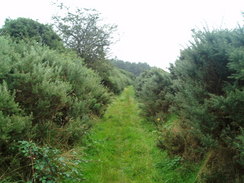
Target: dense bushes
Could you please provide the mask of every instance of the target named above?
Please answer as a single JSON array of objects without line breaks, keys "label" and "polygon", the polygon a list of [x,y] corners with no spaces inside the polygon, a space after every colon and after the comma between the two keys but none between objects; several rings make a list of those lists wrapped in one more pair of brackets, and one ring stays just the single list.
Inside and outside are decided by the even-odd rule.
[{"label": "dense bushes", "polygon": [[[233,30],[198,31],[194,33],[194,40],[188,48],[184,49],[175,64],[170,67],[170,82],[169,87],[162,87],[167,77],[165,76],[159,80],[157,84],[154,84],[153,77],[150,76],[150,83],[138,81],[143,85],[137,89],[139,97],[145,102],[147,97],[142,94],[140,88],[147,88],[144,93],[148,93],[146,96],[154,96],[151,105],[145,104],[146,110],[164,111],[163,105],[158,105],[159,102],[166,105],[170,104],[169,111],[179,116],[172,122],[163,124],[162,129],[162,138],[160,145],[168,150],[171,154],[179,154],[185,159],[198,161],[204,159],[204,163],[197,177],[199,181],[210,182],[244,182],[243,171],[243,138],[243,128],[244,123],[243,119],[244,113],[244,85],[243,69],[244,58],[243,54],[244,42],[244,30],[242,26]],[[158,94],[161,92],[155,92],[155,88],[158,84],[158,90],[169,93],[164,98]],[[147,114],[155,116],[155,112]],[[145,74],[140,77],[148,78]],[[182,144],[178,148],[176,144]]]},{"label": "dense bushes", "polygon": [[121,60],[111,59],[110,62],[115,66],[119,68],[129,72],[136,76],[138,76],[143,72],[150,69],[152,68],[146,63],[140,63],[142,62],[136,63],[126,62]]},{"label": "dense bushes", "polygon": [[[106,87],[112,92],[117,94],[121,92],[124,87],[132,83],[131,80],[132,77],[130,73],[124,71],[119,69],[113,65],[107,60],[105,58],[105,50],[103,44],[112,44],[106,39],[109,39],[109,33],[104,30],[98,33],[95,29],[97,29],[96,24],[91,24],[92,21],[99,21],[89,16],[85,18],[85,14],[90,14],[88,15],[95,16],[92,11],[84,10],[84,12],[79,15],[81,19],[82,18],[86,19],[86,21],[81,23],[88,27],[83,29],[86,33],[87,37],[83,39],[83,31],[79,30],[80,31],[76,37],[78,42],[81,41],[84,45],[71,46],[68,42],[73,39],[66,40],[64,35],[73,37],[72,31],[76,32],[77,27],[77,22],[73,22],[74,24],[73,30],[67,31],[63,30],[63,26],[58,24],[62,22],[60,18],[55,24],[64,31],[61,33],[63,40],[55,33],[50,25],[45,25],[31,19],[25,18],[10,19],[6,19],[4,26],[0,30],[0,35],[9,36],[16,41],[21,41],[25,40],[28,44],[30,41],[34,41],[42,45],[48,46],[49,48],[63,52],[68,52],[66,51],[70,49],[74,51],[78,56],[82,56],[83,61],[86,63],[86,67],[90,68],[96,72],[100,76],[102,80],[102,84]],[[75,15],[73,15],[74,17],[63,22],[70,23],[74,21]],[[103,37],[106,32],[106,37],[104,41],[101,37]],[[99,51],[92,53],[95,50],[104,50],[104,51],[100,52]],[[90,56],[88,56],[93,54],[94,58],[90,60]],[[78,54],[82,51],[82,55]],[[89,35],[94,35],[90,37]],[[106,47],[108,50],[108,45]]]},{"label": "dense bushes", "polygon": [[102,84],[106,87],[113,93],[118,94],[123,91],[123,89],[127,86],[132,84],[133,75],[130,73],[124,70],[118,68],[111,64],[109,61],[104,59],[105,60],[98,60],[95,62],[91,62],[86,64],[86,66],[87,66],[96,72],[100,76],[102,80]]},{"label": "dense bushes", "polygon": [[14,101],[14,94],[11,94],[5,82],[3,82],[0,86],[0,143],[1,155],[0,153],[1,158],[0,163],[1,165],[5,165],[5,162],[7,162],[11,161],[12,155],[10,147],[14,144],[16,140],[25,139],[27,139],[31,134],[31,117],[24,114],[24,113],[20,108],[18,104]]},{"label": "dense bushes", "polygon": [[36,41],[43,45],[47,45],[49,48],[56,49],[64,49],[63,44],[60,37],[53,31],[50,25],[45,25],[31,19],[25,18],[19,18],[15,19],[6,19],[5,22],[4,26],[0,29],[0,34],[2,35],[9,36],[15,39],[16,40],[27,40],[27,41],[31,39]]},{"label": "dense bushes", "polygon": [[26,180],[32,176],[25,176],[30,173],[32,168],[19,158],[20,152],[15,148],[20,140],[32,141],[39,145],[47,144],[50,146],[58,148],[67,148],[75,144],[90,126],[90,118],[96,115],[102,115],[109,101],[109,95],[106,89],[101,84],[101,80],[99,76],[91,70],[86,68],[83,64],[81,60],[71,53],[59,53],[35,43],[27,43],[20,41],[16,43],[7,38],[0,37],[0,62],[1,66],[0,73],[0,130],[1,134],[0,138],[1,158],[0,170],[2,175],[5,167],[16,169],[16,178]]},{"label": "dense bushes", "polygon": [[108,83],[108,88],[110,88],[113,93],[117,94],[121,93],[124,89],[126,87],[132,84],[133,75],[132,75],[126,71],[119,69],[114,66],[111,66],[111,70],[107,73],[108,77],[107,83],[108,81],[109,85]]},{"label": "dense bushes", "polygon": [[143,73],[136,79],[135,84],[136,94],[137,96],[143,104],[141,107],[143,108],[145,116],[153,117],[155,120],[156,116],[158,119],[164,116],[162,115],[168,112],[170,103],[168,98],[171,91],[171,80],[168,73],[160,69],[158,69],[154,68]]},{"label": "dense bushes", "polygon": [[[53,31],[49,25],[44,25],[30,19],[22,18],[14,20],[7,19],[4,26],[0,30],[0,132],[0,179],[8,182],[24,180],[24,182],[60,182],[61,179],[68,179],[77,173],[72,160],[65,161],[61,155],[63,151],[69,150],[78,142],[91,126],[92,119],[97,116],[100,117],[104,112],[112,94],[121,92],[124,87],[132,83],[132,76],[127,72],[119,69],[115,67],[105,59],[105,52],[99,53],[102,55],[92,62],[87,58],[80,58],[79,55],[73,47],[65,48],[59,36]],[[83,22],[88,35],[95,29],[87,29],[92,25],[87,22]],[[87,55],[91,54],[92,50],[82,50],[82,54]],[[96,35],[92,40],[98,39]],[[87,36],[84,41],[89,41]],[[85,59],[86,64],[82,64]],[[77,179],[72,181],[82,181]]]}]

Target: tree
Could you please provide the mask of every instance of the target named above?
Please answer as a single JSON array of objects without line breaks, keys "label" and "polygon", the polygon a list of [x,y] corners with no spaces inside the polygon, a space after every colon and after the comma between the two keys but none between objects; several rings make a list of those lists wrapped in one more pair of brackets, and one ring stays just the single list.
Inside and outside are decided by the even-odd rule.
[{"label": "tree", "polygon": [[34,40],[53,49],[61,49],[63,48],[63,44],[60,37],[53,31],[50,25],[45,25],[31,19],[27,18],[18,18],[13,20],[11,19],[6,19],[5,22],[4,26],[0,30],[0,34],[3,35],[8,35],[13,38],[17,40]]},{"label": "tree", "polygon": [[64,42],[66,47],[70,48],[76,51],[79,56],[85,59],[86,63],[90,62],[94,62],[98,60],[104,59],[106,54],[109,49],[109,47],[112,43],[112,33],[115,31],[116,27],[115,25],[103,24],[100,23],[101,20],[100,15],[96,10],[92,9],[76,9],[73,14],[67,7],[63,8],[61,4],[60,8],[66,11],[64,16],[54,16],[53,18],[56,28]]}]

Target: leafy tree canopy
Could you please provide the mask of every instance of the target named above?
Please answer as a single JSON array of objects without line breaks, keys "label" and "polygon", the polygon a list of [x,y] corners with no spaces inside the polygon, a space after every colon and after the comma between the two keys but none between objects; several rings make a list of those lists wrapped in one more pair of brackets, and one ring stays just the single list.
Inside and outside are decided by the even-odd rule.
[{"label": "leafy tree canopy", "polygon": [[63,40],[66,46],[67,47],[75,50],[80,57],[84,58],[86,63],[97,61],[105,58],[106,54],[109,49],[109,47],[112,43],[112,33],[115,31],[116,27],[115,25],[103,24],[101,22],[100,14],[96,10],[92,9],[77,9],[72,13],[69,8],[60,5],[59,7],[66,12],[64,16],[53,16],[54,23],[58,32]]}]

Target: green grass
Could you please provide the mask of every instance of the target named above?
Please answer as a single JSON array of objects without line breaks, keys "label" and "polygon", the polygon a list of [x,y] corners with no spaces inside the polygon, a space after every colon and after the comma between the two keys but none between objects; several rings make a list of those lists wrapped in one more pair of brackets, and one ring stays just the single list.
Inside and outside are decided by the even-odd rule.
[{"label": "green grass", "polygon": [[125,90],[120,97],[119,97],[111,104],[103,118],[99,121],[86,137],[84,153],[82,157],[83,161],[79,166],[84,177],[84,183],[164,183],[191,182],[192,172],[184,172],[188,177],[182,180],[181,175],[182,171],[179,172],[175,170],[181,167],[179,158],[169,159],[166,153],[157,148],[156,144],[157,140],[157,132],[151,123],[144,121],[140,116],[140,111],[137,103],[134,98],[134,92],[132,87],[125,89]]}]

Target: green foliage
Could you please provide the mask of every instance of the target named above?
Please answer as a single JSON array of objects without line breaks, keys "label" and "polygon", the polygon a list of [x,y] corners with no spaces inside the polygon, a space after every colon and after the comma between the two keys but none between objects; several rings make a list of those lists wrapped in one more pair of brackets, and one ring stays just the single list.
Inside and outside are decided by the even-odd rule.
[{"label": "green foliage", "polygon": [[118,94],[122,92],[126,86],[131,85],[133,83],[132,80],[132,76],[128,73],[125,71],[118,69],[115,67],[113,68],[112,69],[110,73],[109,71],[109,78],[108,78],[110,83],[111,83],[110,87],[114,93]]},{"label": "green foliage", "polygon": [[2,153],[5,151],[9,151],[7,145],[14,142],[17,139],[24,139],[28,137],[28,131],[30,130],[31,118],[32,117],[26,116],[25,116],[23,112],[20,108],[18,104],[14,100],[15,98],[13,93],[12,95],[8,89],[7,85],[5,82],[2,84],[0,84],[0,102],[1,100],[0,107],[0,145]]},{"label": "green foliage", "polygon": [[138,76],[143,72],[150,69],[151,67],[146,63],[136,63],[126,62],[119,60],[111,59],[113,60],[110,60],[111,63],[117,67],[124,70],[129,72],[135,75],[136,76]]},{"label": "green foliage", "polygon": [[[29,141],[30,139],[37,144],[37,150],[38,156],[46,152],[45,149],[38,149],[41,144],[48,144],[53,147],[60,148],[69,148],[79,141],[83,135],[91,126],[91,117],[103,115],[105,109],[110,100],[110,95],[101,83],[100,77],[93,71],[84,66],[81,60],[72,53],[62,53],[42,47],[38,44],[28,44],[23,41],[15,42],[7,38],[0,37],[0,44],[2,48],[0,51],[0,63],[2,66],[0,72],[0,137],[1,158],[0,171],[4,178],[9,175],[11,168],[16,169],[16,175],[12,180],[17,180],[24,179],[28,176],[34,178],[34,174],[27,176],[26,172],[31,172],[31,166],[21,168],[26,165],[19,155],[20,152],[12,148],[18,140],[24,140]],[[44,171],[43,179],[48,173],[43,169],[39,174]],[[30,149],[36,146],[30,143]],[[5,172],[4,167],[9,167]]]},{"label": "green foliage", "polygon": [[[73,181],[77,181],[77,182],[81,181],[81,176],[78,175],[78,169],[74,168],[76,167],[72,165],[73,162],[69,160],[69,161],[64,157],[62,156],[60,151],[56,149],[54,149],[47,147],[40,147],[35,144],[36,143],[25,141],[19,141],[17,145],[13,148],[15,148],[18,150],[20,158],[21,159],[26,163],[27,167],[30,167],[30,169],[27,169],[25,180],[27,182],[31,182],[54,183],[62,181],[64,179],[68,180],[70,179]],[[76,160],[76,163],[79,163],[79,160]],[[70,164],[73,166],[68,165]]]},{"label": "green foliage", "polygon": [[[144,104],[143,107],[144,111],[153,111],[146,114],[156,119],[159,112],[173,112],[180,118],[169,126],[164,122],[160,127],[162,135],[159,145],[172,154],[177,154],[185,159],[197,161],[201,161],[205,154],[210,154],[208,155],[196,181],[211,182],[243,182],[243,150],[242,145],[244,121],[243,122],[244,110],[244,90],[243,86],[244,82],[243,71],[244,56],[243,52],[244,44],[244,31],[242,26],[233,30],[219,30],[209,31],[207,30],[195,32],[193,36],[194,40],[189,47],[181,51],[181,55],[174,65],[170,66],[169,83],[165,85],[165,77],[160,77],[157,81],[153,73],[141,75],[138,80],[136,89],[139,97]],[[163,105],[167,106],[166,111],[164,110]],[[162,121],[159,117],[156,121]],[[142,79],[143,77],[148,79]],[[162,91],[163,95],[160,95]]]},{"label": "green foliage", "polygon": [[168,73],[160,69],[158,69],[154,68],[143,73],[136,79],[135,84],[136,94],[139,99],[143,104],[142,106],[145,116],[153,117],[155,119],[162,116],[162,113],[167,113],[169,109],[170,104],[170,100],[168,100],[168,95],[170,94],[171,90],[171,80]]},{"label": "green foliage", "polygon": [[[190,47],[182,51],[181,56],[174,66],[170,69],[172,74],[174,86],[176,92],[175,97],[175,104],[173,109],[181,118],[185,128],[192,128],[192,132],[198,135],[200,141],[199,148],[205,147],[205,152],[209,149],[215,149],[213,161],[219,161],[214,165],[210,165],[210,160],[207,164],[209,170],[205,173],[201,173],[205,181],[217,181],[220,175],[226,177],[221,181],[234,182],[241,172],[239,165],[234,159],[235,156],[240,157],[241,151],[232,144],[240,134],[241,128],[243,128],[244,103],[243,92],[243,79],[242,74],[243,66],[243,38],[244,40],[243,28],[238,28],[231,31],[225,30],[198,32],[194,35],[195,40]],[[184,148],[192,148],[190,144]]]},{"label": "green foliage", "polygon": [[42,24],[38,22],[31,19],[25,18],[18,18],[13,20],[11,19],[6,19],[5,22],[4,26],[0,29],[0,34],[3,35],[8,35],[13,38],[17,40],[34,40],[43,45],[47,45],[49,47],[53,49],[63,49],[63,44],[61,40],[57,34],[52,30],[51,26]]},{"label": "green foliage", "polygon": [[244,74],[244,69],[243,71],[244,65],[244,61],[243,63],[244,57],[244,52],[242,48],[236,48],[238,49],[234,49],[230,54],[230,62],[228,64],[228,68],[229,66],[230,70],[234,71],[234,74],[233,72],[231,78],[232,78],[238,81],[238,84],[242,84],[243,86]]},{"label": "green foliage", "polygon": [[108,61],[106,60],[102,60],[104,61],[89,63],[88,65],[87,63],[88,67],[92,69],[98,73],[102,80],[102,84],[107,87],[110,91],[116,94],[118,94],[123,91],[123,89],[127,86],[132,84],[133,82],[132,83],[133,76],[129,73],[114,66]]},{"label": "green foliage", "polygon": [[238,129],[244,120],[239,116],[243,116],[243,89],[241,86],[242,81],[240,79],[242,67],[237,68],[236,65],[240,66],[243,61],[241,55],[240,50],[242,46],[240,41],[244,36],[241,28],[231,31],[223,30],[225,31],[200,32],[195,35],[195,43],[189,48],[182,52],[180,59],[176,63],[176,64],[171,70],[173,74],[176,78],[174,83],[177,91],[175,98],[178,108],[175,108],[178,112],[190,125],[200,129],[205,134],[209,134],[215,140],[220,141],[221,135],[229,126],[236,136],[238,133]]},{"label": "green foliage", "polygon": [[86,66],[92,69],[99,74],[102,80],[102,84],[106,87],[112,92],[117,94],[121,92],[127,85],[131,84],[131,80],[130,76],[126,73],[119,70],[106,60],[105,58],[110,46],[112,43],[112,35],[116,28],[116,25],[102,24],[100,14],[96,10],[88,9],[77,9],[73,12],[68,8],[62,5],[59,5],[60,9],[65,12],[60,16],[54,16],[53,18],[55,26],[63,41],[66,47],[75,51],[80,58],[84,59]]},{"label": "green foliage", "polygon": [[112,34],[115,30],[117,26],[106,24],[101,24],[101,20],[100,15],[96,10],[92,9],[80,9],[78,8],[73,12],[66,7],[65,8],[62,3],[59,7],[63,12],[62,16],[54,16],[53,19],[57,30],[65,44],[65,46],[74,50],[75,50],[78,55],[87,63],[99,61],[104,59],[107,52],[112,42]]},{"label": "green foliage", "polygon": [[14,144],[15,144],[16,140],[23,140],[31,137],[31,117],[24,114],[23,110],[20,107],[15,101],[15,95],[11,93],[5,81],[0,86],[0,147],[1,151],[0,156],[0,171],[1,177],[5,172],[7,166],[8,168],[12,165],[9,164],[14,161],[15,153],[11,148]]},{"label": "green foliage", "polygon": [[244,164],[244,131],[242,128],[241,131],[240,135],[236,137],[233,143],[233,147],[235,148],[238,153],[236,154],[234,158],[237,163],[241,165],[239,166],[242,166],[243,168]]},{"label": "green foliage", "polygon": [[161,181],[161,182],[170,183],[194,183],[195,181],[196,173],[198,169],[199,166],[195,164],[190,163],[192,162],[183,161],[181,157],[179,156],[172,157],[168,156],[166,152],[162,152],[160,158],[160,160],[159,158],[156,167],[161,171],[159,172],[163,175]]}]

